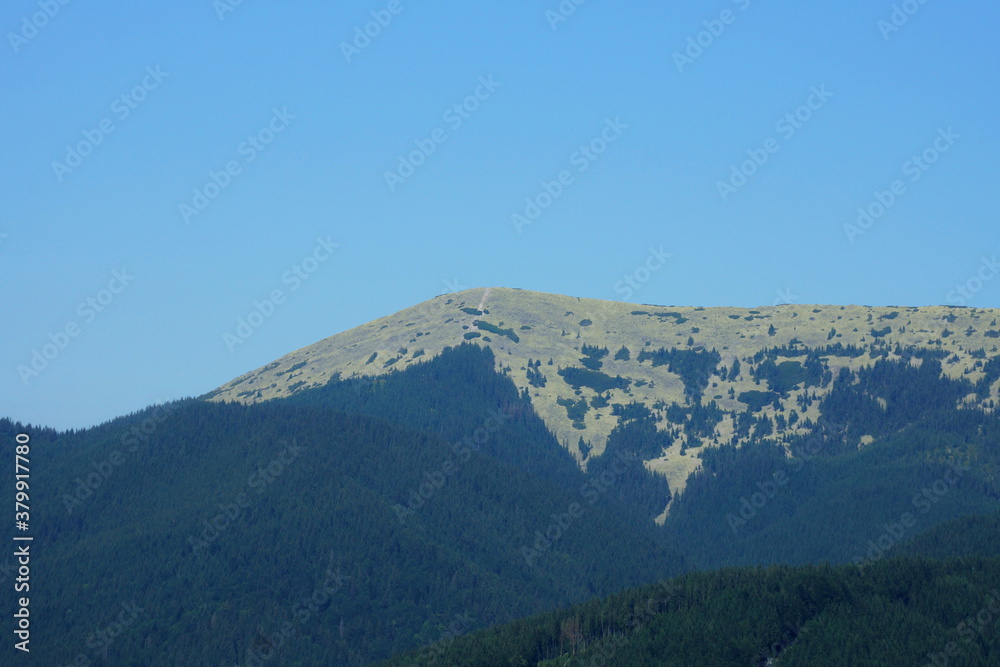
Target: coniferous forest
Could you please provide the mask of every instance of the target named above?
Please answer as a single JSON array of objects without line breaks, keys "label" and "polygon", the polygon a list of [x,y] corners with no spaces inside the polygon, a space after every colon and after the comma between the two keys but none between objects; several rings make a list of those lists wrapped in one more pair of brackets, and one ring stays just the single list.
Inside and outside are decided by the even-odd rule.
[{"label": "coniferous forest", "polygon": [[[941,654],[958,664],[996,664],[998,650],[992,622],[968,621],[992,616],[1000,580],[997,516],[1000,420],[986,411],[948,408],[946,401],[977,389],[965,379],[948,379],[932,357],[919,366],[883,359],[835,382],[808,434],[774,442],[765,415],[748,406],[735,425],[753,435],[748,443],[700,449],[701,467],[680,491],[642,464],[672,444],[671,432],[656,429],[653,411],[638,403],[615,406],[622,419],[584,471],[534,412],[529,397],[500,372],[491,349],[463,343],[427,363],[376,377],[339,378],[281,400],[245,405],[189,399],[154,407],[86,430],[61,432],[0,420],[0,438],[30,432],[38,483],[59,491],[38,497],[33,516],[40,529],[31,573],[46,587],[32,610],[39,664],[203,665],[424,664],[498,665],[573,664],[931,664]],[[713,403],[660,408],[687,433],[707,435],[721,417]],[[789,369],[756,360],[769,391],[779,392]],[[661,525],[652,521],[668,502],[671,510]],[[11,556],[0,562],[7,580],[13,570]],[[820,369],[799,379],[823,383]]]}]

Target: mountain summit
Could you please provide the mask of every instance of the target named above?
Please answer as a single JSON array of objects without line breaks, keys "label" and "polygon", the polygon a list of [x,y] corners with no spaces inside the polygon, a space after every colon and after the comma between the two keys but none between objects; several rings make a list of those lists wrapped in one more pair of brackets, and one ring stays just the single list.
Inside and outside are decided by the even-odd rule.
[{"label": "mountain summit", "polygon": [[[536,412],[582,466],[603,452],[610,432],[637,410],[650,413],[672,444],[646,461],[647,468],[666,475],[672,488],[680,490],[699,461],[686,450],[729,443],[740,444],[770,428],[775,442],[806,433],[820,420],[819,402],[840,382],[852,382],[855,372],[880,360],[906,360],[915,367],[929,357],[942,362],[942,375],[979,385],[956,401],[990,410],[997,398],[1000,373],[996,361],[1000,311],[973,308],[833,306],[791,304],[750,309],[731,307],[682,307],[632,304],[495,287],[473,289],[441,296],[320,341],[237,378],[208,394],[209,400],[251,403],[284,397],[340,379],[379,375],[419,364],[440,354],[445,348],[471,342],[493,348],[497,365],[530,399]],[[751,413],[757,421],[748,429],[744,415]],[[855,446],[871,441],[863,434]]]},{"label": "mountain summit", "polygon": [[[57,432],[0,419],[0,440],[20,443],[30,433],[31,465],[45,472],[46,490],[33,496],[32,520],[44,528],[46,548],[37,554],[50,594],[32,600],[32,627],[50,640],[37,646],[43,664],[89,664],[89,652],[120,664],[311,664],[362,665],[442,640],[409,664],[531,664],[563,655],[567,637],[593,644],[630,635],[611,663],[639,664],[628,651],[676,656],[681,649],[646,645],[654,635],[704,651],[689,627],[736,629],[705,664],[749,664],[729,648],[760,658],[767,646],[806,645],[800,664],[821,664],[813,655],[841,655],[847,636],[894,651],[924,636],[923,654],[944,642],[1000,576],[1000,563],[934,565],[892,557],[896,553],[996,555],[1000,492],[1000,420],[995,409],[1000,370],[996,312],[970,309],[792,305],[758,309],[669,307],[625,304],[495,288],[443,296],[304,348],[204,396],[149,408],[82,431]],[[492,647],[465,660],[445,651],[455,635],[585,601],[562,617],[516,625],[502,661]],[[596,597],[699,570],[771,564],[779,568],[701,573],[682,581],[675,609],[647,605],[648,591],[595,602]],[[16,495],[12,476],[0,479],[0,494]],[[791,572],[786,565],[842,564]],[[643,626],[623,625],[641,607]],[[139,609],[123,626],[120,606]],[[782,640],[782,622],[794,627]]]}]

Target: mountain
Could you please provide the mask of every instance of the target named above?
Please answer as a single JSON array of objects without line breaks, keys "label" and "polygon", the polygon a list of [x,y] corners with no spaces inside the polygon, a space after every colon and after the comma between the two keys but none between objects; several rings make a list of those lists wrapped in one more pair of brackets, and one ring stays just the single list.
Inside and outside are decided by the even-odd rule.
[{"label": "mountain", "polygon": [[[820,417],[819,404],[848,372],[854,373],[877,360],[905,360],[915,365],[928,356],[940,360],[946,377],[967,380],[972,386],[956,400],[969,407],[989,409],[1000,396],[999,311],[956,307],[891,307],[779,305],[752,309],[677,307],[630,304],[494,287],[448,294],[317,342],[233,380],[206,396],[209,400],[253,403],[323,386],[331,379],[378,375],[419,364],[466,340],[493,348],[498,371],[506,371],[516,386],[529,395],[533,409],[583,467],[602,453],[612,430],[623,422],[626,406],[637,403],[654,412],[657,428],[670,437],[663,451],[647,456],[646,466],[666,476],[672,489],[681,491],[700,460],[686,453],[706,445],[745,444],[752,439],[752,430],[740,418],[748,410],[772,423],[774,432],[764,439],[775,442],[809,434]],[[874,435],[861,432],[852,446],[869,443]]]},{"label": "mountain", "polygon": [[[880,608],[910,636],[944,637],[954,611],[931,612],[959,594],[970,603],[969,586],[992,585],[991,561],[970,572],[951,565],[915,566],[898,555],[945,558],[958,533],[963,557],[1000,554],[994,523],[1000,509],[1000,418],[995,409],[1000,371],[995,310],[792,306],[753,309],[681,308],[613,303],[495,288],[448,295],[319,342],[198,397],[150,408],[83,431],[55,431],[0,418],[0,440],[13,443],[22,432],[31,440],[32,628],[46,640],[31,648],[40,664],[363,664],[547,611],[559,617],[572,604],[593,604],[588,642],[622,616],[598,598],[682,576],[698,592],[662,626],[670,634],[700,622],[692,647],[739,614],[758,613],[758,599],[777,603],[791,617],[839,630],[788,655],[814,656],[852,631],[868,642]],[[759,655],[783,615],[740,630],[723,656]],[[545,629],[534,654],[545,660],[559,655]],[[0,583],[12,577],[15,563],[0,556]],[[14,588],[4,585],[0,601],[14,608]],[[15,495],[14,479],[3,476],[0,494]],[[920,597],[919,618],[908,616],[911,596]],[[636,655],[662,646],[639,638]],[[869,614],[852,618],[847,611],[856,600]],[[874,587],[853,572],[878,574]]]},{"label": "mountain", "polygon": [[[294,664],[364,665],[395,652],[436,641],[448,626],[484,627],[685,571],[683,559],[645,519],[592,482],[548,432],[509,379],[496,374],[491,351],[468,345],[443,351],[432,362],[367,383],[335,383],[343,394],[327,390],[310,402],[306,391],[292,400],[245,405],[189,400],[154,407],[84,431],[54,432],[0,419],[0,440],[13,443],[18,432],[31,436],[33,553],[31,586],[32,654],[39,664],[207,665]],[[0,563],[4,580],[17,573],[13,550]],[[13,586],[6,585],[0,598],[7,609],[15,607]],[[14,496],[13,476],[3,476],[0,492]]]}]

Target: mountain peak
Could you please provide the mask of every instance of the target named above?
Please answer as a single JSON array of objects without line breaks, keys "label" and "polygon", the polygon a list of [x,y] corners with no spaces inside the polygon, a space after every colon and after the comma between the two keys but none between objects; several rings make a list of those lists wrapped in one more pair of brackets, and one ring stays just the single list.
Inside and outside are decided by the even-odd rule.
[{"label": "mountain peak", "polygon": [[[833,350],[823,357],[823,371],[836,378],[843,367],[853,372],[882,358],[893,359],[902,348],[930,349],[945,359],[944,374],[979,380],[984,352],[997,353],[999,311],[972,308],[836,306],[790,304],[755,308],[655,306],[558,295],[503,287],[487,287],[446,294],[319,341],[231,381],[207,395],[212,400],[250,403],[279,398],[326,384],[332,378],[368,377],[403,369],[438,356],[444,348],[469,342],[493,348],[498,371],[507,373],[520,390],[529,392],[534,408],[563,445],[585,466],[587,454],[600,455],[610,431],[622,420],[622,407],[634,402],[659,412],[675,404],[682,408],[714,402],[724,415],[708,438],[689,438],[664,417],[657,427],[676,431],[675,444],[662,456],[646,465],[667,475],[672,488],[682,488],[689,473],[697,467],[698,457],[679,455],[687,448],[739,441],[735,416],[747,410],[780,413],[797,409],[800,419],[819,419],[816,401],[830,389],[831,381],[817,387],[793,382],[802,365],[792,359],[813,350]],[[775,392],[751,372],[764,350],[782,349],[791,384]],[[984,405],[998,394],[996,385],[982,401]],[[577,447],[582,438],[586,452]]]}]

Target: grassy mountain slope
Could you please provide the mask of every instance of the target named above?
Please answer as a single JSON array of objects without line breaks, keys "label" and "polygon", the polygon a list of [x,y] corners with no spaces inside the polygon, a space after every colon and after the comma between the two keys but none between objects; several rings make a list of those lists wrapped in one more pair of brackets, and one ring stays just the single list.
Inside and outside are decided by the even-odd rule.
[{"label": "grassy mountain slope", "polygon": [[[323,386],[334,375],[344,378],[382,374],[421,363],[468,339],[494,349],[498,369],[507,369],[518,388],[528,391],[533,407],[556,437],[586,467],[588,458],[600,455],[613,428],[621,422],[614,406],[638,402],[655,411],[659,428],[672,434],[669,448],[647,459],[647,466],[666,475],[673,489],[682,490],[690,473],[699,465],[688,449],[749,440],[737,427],[737,416],[751,405],[774,420],[778,413],[798,409],[799,424],[780,427],[772,439],[807,434],[806,419],[819,420],[818,402],[830,391],[843,367],[856,371],[884,354],[897,359],[896,346],[929,349],[943,355],[943,373],[975,382],[984,377],[987,363],[998,354],[1000,311],[944,307],[891,307],[783,305],[753,309],[672,307],[628,304],[503,288],[487,288],[444,295],[323,340],[231,381],[207,396],[213,400],[252,403]],[[819,375],[829,374],[824,383],[803,384],[793,358],[766,380],[753,376],[754,356],[769,348],[790,346],[801,351],[843,346],[824,355]],[[696,437],[664,415],[672,403],[687,408],[715,401],[723,416],[707,433]],[[1000,396],[1000,373],[986,375],[989,384],[981,394],[963,396],[961,400],[986,408]],[[688,355],[654,355],[659,348]],[[853,346],[859,348],[857,355],[842,350]],[[860,434],[859,443],[869,442],[868,434]]]}]

